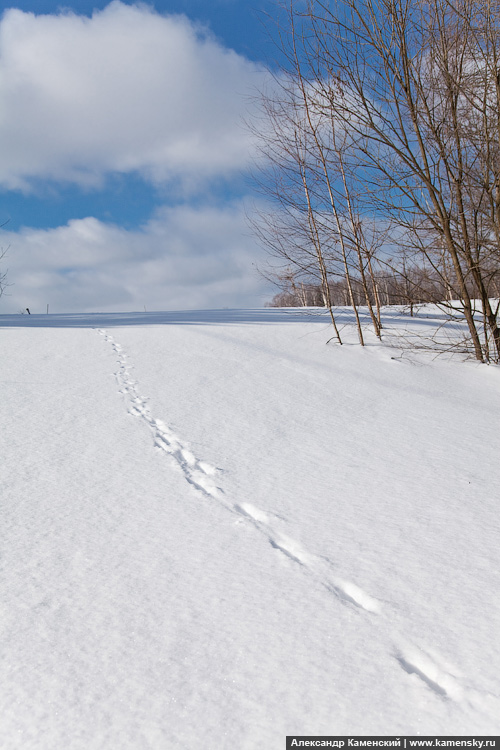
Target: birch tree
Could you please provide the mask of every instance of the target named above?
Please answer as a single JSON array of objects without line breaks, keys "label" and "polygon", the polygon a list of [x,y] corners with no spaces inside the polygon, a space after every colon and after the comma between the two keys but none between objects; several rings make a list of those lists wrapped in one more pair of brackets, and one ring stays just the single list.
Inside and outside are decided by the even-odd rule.
[{"label": "birch tree", "polygon": [[[325,288],[343,274],[363,342],[355,289],[361,288],[377,335],[381,335],[379,271],[387,261],[388,248],[401,276],[407,275],[406,294],[411,295],[416,268],[439,278],[445,291],[442,301],[461,311],[467,324],[472,350],[479,361],[500,360],[500,340],[498,292],[500,273],[500,65],[500,9],[488,0],[340,0],[334,3],[318,0],[297,4],[292,1],[284,9],[287,33],[281,31],[280,44],[287,63],[272,98],[272,128],[263,131],[264,142],[271,132],[275,196],[293,215],[295,237],[301,221],[303,241],[294,244],[274,225],[274,245],[284,251],[290,265],[306,270],[299,253],[316,257]],[[300,211],[289,195],[290,164],[306,199]],[[385,242],[367,241],[367,226],[385,228]],[[290,157],[290,143],[297,157],[283,165],[283,148]]]}]

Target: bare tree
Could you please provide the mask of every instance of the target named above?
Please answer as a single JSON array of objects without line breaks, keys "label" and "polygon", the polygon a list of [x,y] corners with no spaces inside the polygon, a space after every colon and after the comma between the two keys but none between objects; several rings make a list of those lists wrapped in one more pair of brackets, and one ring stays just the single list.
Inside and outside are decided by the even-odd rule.
[{"label": "bare tree", "polygon": [[[364,224],[365,219],[360,212],[347,158],[350,144],[345,129],[339,126],[317,86],[308,75],[304,45],[303,28],[296,28],[296,15],[292,4],[287,10],[288,36],[282,41],[289,65],[276,79],[276,88],[262,98],[264,127],[254,128],[264,156],[264,177],[260,183],[264,193],[275,205],[267,214],[260,214],[254,226],[260,239],[274,257],[283,260],[287,270],[293,267],[294,283],[311,282],[316,275],[320,279],[324,305],[329,308],[337,340],[341,341],[332,310],[331,290],[334,279],[344,278],[344,290],[354,311],[360,344],[364,344],[363,328],[358,309],[360,304],[367,305],[377,337],[381,335],[380,301],[376,284],[373,237]],[[278,282],[289,281],[281,265],[275,269],[274,277]],[[289,293],[288,284],[284,285],[285,296]],[[370,284],[375,293],[369,294]]]},{"label": "bare tree", "polygon": [[[337,119],[355,131],[358,139],[354,158],[358,172],[372,188],[373,206],[411,236],[419,253],[429,260],[437,240],[446,257],[468,326],[475,355],[481,361],[490,357],[489,341],[481,340],[480,327],[475,321],[472,294],[481,300],[484,323],[492,342],[496,360],[500,359],[500,343],[497,315],[490,304],[485,274],[494,257],[485,244],[486,201],[477,203],[478,189],[490,196],[497,196],[498,178],[498,128],[494,145],[492,139],[493,128],[483,123],[498,117],[498,102],[493,81],[487,74],[489,49],[498,45],[497,25],[493,28],[491,14],[477,13],[477,4],[467,0],[376,0],[346,0],[331,7],[320,1],[309,4],[308,20],[319,43],[315,79],[323,95],[330,91],[330,106]],[[471,121],[483,122],[482,130],[470,128]],[[481,180],[476,178],[481,153]]]},{"label": "bare tree", "polygon": [[305,125],[306,114],[300,102],[300,92],[293,77],[282,75],[271,95],[262,96],[262,107],[265,123],[263,131],[253,128],[258,137],[265,163],[265,168],[260,184],[262,192],[275,203],[273,209],[265,214],[262,210],[252,222],[255,232],[272,256],[280,262],[273,272],[269,268],[267,275],[291,285],[294,292],[297,284],[309,283],[313,279],[319,281],[324,305],[328,308],[336,340],[342,344],[330,297],[329,272],[324,252],[324,242],[325,228],[317,202],[317,171],[311,164],[310,156],[311,144],[314,137]]},{"label": "bare tree", "polygon": [[[491,299],[498,294],[500,271],[500,78],[499,74],[500,9],[489,0],[480,4],[472,0],[338,0],[334,5],[322,0],[311,0],[306,7],[291,1],[285,8],[289,34],[279,36],[288,66],[267,104],[273,126],[262,134],[270,148],[275,175],[273,195],[294,217],[293,241],[275,222],[273,241],[293,267],[305,272],[304,256],[322,258],[321,278],[325,289],[343,275],[350,302],[356,313],[360,298],[368,306],[376,333],[380,335],[380,299],[383,293],[384,267],[388,267],[392,286],[399,277],[401,294],[410,306],[437,285],[443,288],[443,300],[456,312],[459,307],[467,323],[472,349],[477,359],[500,361],[499,303]],[[291,173],[307,198],[301,210],[288,189]],[[384,228],[384,240],[367,239],[366,226]],[[363,343],[360,321],[357,315],[359,335]]]}]

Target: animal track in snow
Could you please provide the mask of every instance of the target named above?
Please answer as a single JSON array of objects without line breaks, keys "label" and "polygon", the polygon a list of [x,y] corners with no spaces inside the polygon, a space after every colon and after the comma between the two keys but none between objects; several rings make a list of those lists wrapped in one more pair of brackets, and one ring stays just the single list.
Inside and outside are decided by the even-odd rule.
[{"label": "animal track in snow", "polygon": [[444,700],[449,700],[468,706],[486,717],[498,716],[498,695],[478,690],[468,684],[464,686],[461,681],[456,669],[436,653],[408,644],[403,646],[395,649],[394,655],[401,668],[414,679],[417,678],[438,697]]},{"label": "animal track in snow", "polygon": [[[303,571],[343,603],[369,613],[382,615],[382,619],[376,621],[387,626],[387,620],[383,615],[381,603],[352,582],[341,579],[335,573],[335,566],[329,559],[312,554],[304,549],[302,545],[274,528],[274,519],[281,521],[286,520],[273,513],[263,511],[248,502],[233,504],[226,500],[222,489],[216,485],[214,479],[218,470],[207,462],[198,459],[186,444],[163,421],[152,416],[148,404],[148,399],[143,397],[138,390],[137,383],[131,376],[131,369],[122,346],[104,329],[97,329],[98,333],[111,345],[117,357],[119,367],[115,374],[119,389],[128,403],[128,413],[145,421],[152,431],[156,448],[163,451],[172,457],[177,467],[191,485],[205,496],[217,499],[226,509],[252,525],[264,536],[272,547],[290,561],[299,565]],[[449,666],[439,666],[438,659],[413,646],[394,648],[393,654],[402,669],[409,675],[417,678],[442,699],[465,700],[474,708],[482,710],[489,697],[471,689],[464,689]]]},{"label": "animal track in snow", "polygon": [[338,579],[333,579],[331,585],[334,592],[339,598],[351,603],[360,608],[368,612],[377,613],[381,612],[381,605],[377,600],[369,595],[359,587],[351,582],[345,581]]},{"label": "animal track in snow", "polygon": [[269,541],[272,547],[278,550],[295,562],[306,567],[310,564],[312,560],[311,556],[306,553],[298,543],[292,539],[279,533],[278,535],[270,536]]},{"label": "animal track in snow", "polygon": [[263,512],[254,506],[248,503],[242,503],[239,505],[234,505],[236,511],[250,518],[257,523],[268,524],[269,522],[268,516]]},{"label": "animal track in snow", "polygon": [[259,530],[266,535],[272,547],[282,553],[289,559],[307,569],[308,573],[323,585],[329,592],[334,594],[340,600],[372,613],[380,612],[380,603],[375,599],[367,594],[355,584],[336,578],[332,573],[332,564],[325,560],[308,552],[296,541],[285,535],[274,530],[267,514],[249,503],[242,503],[233,507],[237,512],[250,519]]},{"label": "animal track in snow", "polygon": [[154,418],[151,414],[148,404],[148,399],[142,397],[137,388],[137,383],[131,376],[126,354],[121,347],[105,329],[97,329],[98,333],[111,345],[117,355],[119,368],[115,375],[119,388],[119,392],[124,395],[129,404],[128,412],[133,416],[141,418],[147,423],[154,435],[154,445],[168,454],[173,458],[189,483],[200,492],[211,497],[219,498],[222,491],[215,483],[213,478],[218,471],[207,462],[198,460],[187,445],[161,420]]},{"label": "animal track in snow", "polygon": [[[272,547],[282,553],[289,559],[303,567],[310,576],[324,587],[340,601],[369,613],[382,615],[382,619],[378,621],[385,628],[387,620],[383,615],[381,603],[354,583],[342,579],[335,575],[334,566],[330,560],[312,554],[304,550],[300,544],[286,536],[275,531],[267,513],[248,503],[241,503],[234,506],[234,510],[251,521],[267,538]],[[486,696],[472,689],[465,689],[460,683],[457,677],[452,674],[453,669],[447,665],[438,666],[439,657],[434,657],[420,649],[409,645],[402,649],[395,649],[394,654],[400,666],[407,674],[416,676],[440,698],[449,699],[459,702],[466,700],[475,710],[484,710],[487,700]]]},{"label": "animal track in snow", "polygon": [[188,447],[163,421],[152,416],[148,404],[148,400],[140,395],[136,382],[131,376],[126,354],[120,344],[104,329],[96,329],[111,346],[117,355],[119,368],[115,375],[121,393],[126,397],[129,405],[129,413],[144,420],[152,430],[156,447],[173,457],[188,482],[203,494],[220,500],[228,509],[251,522],[258,530],[266,536],[271,546],[291,560],[304,568],[329,591],[342,601],[347,602],[369,612],[378,612],[380,608],[379,603],[354,584],[334,578],[328,568],[329,564],[320,558],[307,552],[298,542],[285,535],[274,530],[269,515],[249,503],[229,504],[222,498],[223,490],[216,486],[213,478],[218,470],[206,462],[198,460]]},{"label": "animal track in snow", "polygon": [[415,675],[439,696],[450,698],[457,700],[461,700],[464,695],[464,691],[456,678],[445,668],[438,665],[435,659],[420,649],[413,647],[406,647],[403,649],[397,650],[395,655],[397,660],[404,671],[411,675]]}]

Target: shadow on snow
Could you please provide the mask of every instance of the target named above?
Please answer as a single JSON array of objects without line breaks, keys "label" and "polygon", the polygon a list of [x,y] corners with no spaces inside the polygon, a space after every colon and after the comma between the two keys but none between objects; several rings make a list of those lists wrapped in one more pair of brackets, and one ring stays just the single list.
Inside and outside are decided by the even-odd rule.
[{"label": "shadow on snow", "polygon": [[[7,328],[15,327],[70,328],[88,328],[145,325],[190,325],[217,324],[221,325],[305,322],[314,322],[326,324],[330,322],[328,311],[323,308],[263,308],[255,309],[190,310],[157,312],[103,313],[27,314],[18,314],[0,315],[0,327]],[[352,308],[336,308],[334,312],[339,325],[355,323]],[[400,307],[383,309],[385,319],[412,320],[406,311]],[[436,310],[428,319],[429,324],[434,325],[441,317],[442,313]],[[361,309],[363,318],[368,317]]]}]

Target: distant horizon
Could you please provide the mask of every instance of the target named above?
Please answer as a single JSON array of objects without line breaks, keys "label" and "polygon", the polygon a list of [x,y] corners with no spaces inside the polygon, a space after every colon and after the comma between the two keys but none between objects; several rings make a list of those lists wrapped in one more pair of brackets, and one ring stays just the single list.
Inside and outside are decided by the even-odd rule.
[{"label": "distant horizon", "polygon": [[[119,325],[152,323],[156,324],[175,323],[230,323],[288,322],[309,320],[323,323],[328,321],[328,311],[324,308],[302,308],[253,307],[255,308],[220,308],[144,311],[97,311],[75,312],[36,312],[0,313],[0,327],[8,327],[13,321],[8,319],[15,319],[14,327],[35,327],[39,324],[55,325],[67,323],[69,328],[74,323],[85,326],[87,320],[89,325],[96,325],[99,319],[107,325]],[[344,312],[350,318],[350,309],[346,308]]]}]

